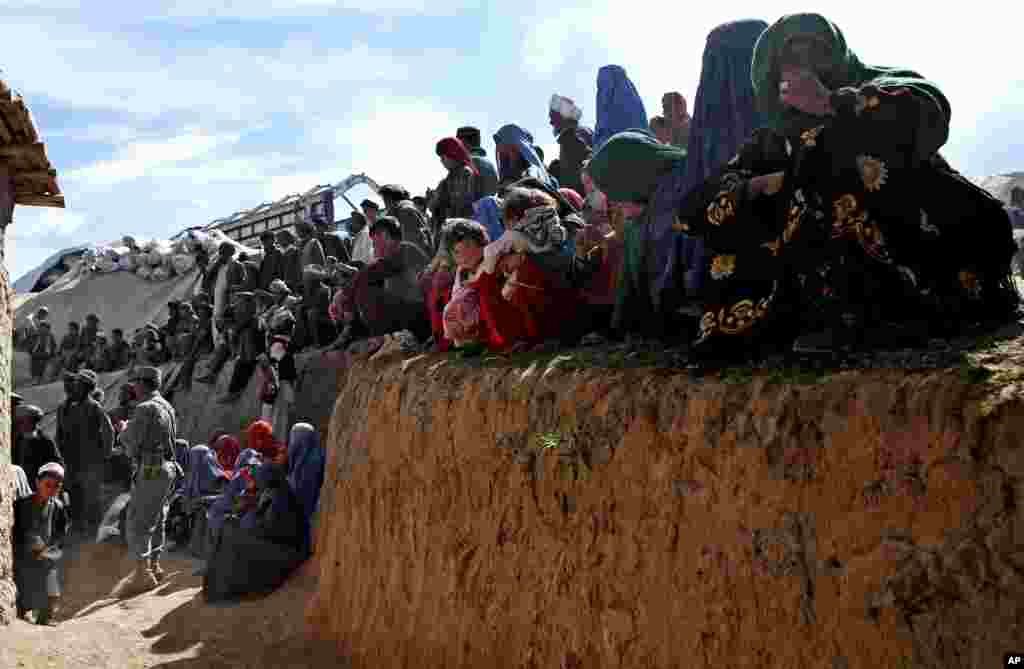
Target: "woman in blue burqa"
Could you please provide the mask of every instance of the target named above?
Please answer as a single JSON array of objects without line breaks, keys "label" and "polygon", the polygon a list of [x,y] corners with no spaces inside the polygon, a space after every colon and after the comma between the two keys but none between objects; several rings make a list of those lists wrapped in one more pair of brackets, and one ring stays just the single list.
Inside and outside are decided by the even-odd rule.
[{"label": "woman in blue burqa", "polygon": [[[627,250],[624,271],[620,282],[615,321],[619,328],[661,338],[676,336],[692,339],[693,316],[701,314],[695,302],[706,272],[702,239],[682,232],[676,215],[682,199],[727,164],[762,121],[755,110],[754,92],[751,82],[751,61],[756,41],[769,24],[759,20],[741,20],[717,26],[708,36],[686,152],[663,147],[635,133],[623,137],[593,164],[591,172],[597,171],[601,182],[618,184],[608,187],[616,199],[644,203],[644,214],[626,225]],[[642,103],[635,102],[633,115],[620,113],[619,126],[638,121]],[[635,169],[637,161],[658,167],[652,170]],[[615,100],[634,100],[634,95],[619,95]],[[691,318],[680,318],[680,309],[690,313]],[[631,83],[620,87],[635,93]],[[622,192],[626,183],[634,193]],[[617,70],[605,77],[614,80]]]},{"label": "woman in blue burqa", "polygon": [[614,135],[625,130],[649,129],[648,117],[642,100],[635,86],[620,65],[607,65],[600,68],[597,76],[596,115],[597,121],[594,134],[593,147],[595,153]]},{"label": "woman in blue burqa", "polygon": [[248,594],[268,592],[279,586],[310,554],[308,521],[302,503],[289,485],[287,465],[272,462],[243,469],[241,476],[247,483],[246,491],[240,496],[238,510],[226,519],[204,577],[204,594],[208,602],[228,600]]},{"label": "woman in blue burqa", "polygon": [[550,174],[535,150],[532,135],[517,125],[507,124],[499,129],[493,137],[496,147],[500,185],[504,187],[526,178],[533,178],[542,183],[546,189],[557,192],[559,185],[556,179]]},{"label": "woman in blue burqa", "polygon": [[[658,193],[675,201],[672,207],[659,208],[659,215],[663,208],[668,214],[661,223],[662,227],[675,226],[675,210],[683,196],[700,187],[704,181],[720,171],[752,136],[755,129],[761,126],[763,118],[757,111],[751,76],[751,63],[756,42],[769,24],[756,18],[720,24],[709,33],[704,51],[701,76],[696,95],[690,129],[685,172],[678,185],[672,184]],[[687,302],[698,296],[706,273],[704,240],[676,230],[675,257],[662,260],[662,271],[655,279],[657,291],[672,289]],[[675,270],[681,270],[682,276],[675,278]]]},{"label": "woman in blue burqa", "polygon": [[318,509],[320,494],[324,479],[326,458],[318,433],[310,423],[297,423],[291,429],[288,447],[288,483],[301,505],[307,527],[311,527],[313,517]]},{"label": "woman in blue burqa", "polygon": [[867,66],[851,51],[838,27],[818,14],[795,14],[782,17],[759,37],[752,62],[753,89],[766,123],[724,168],[687,196],[678,212],[680,230],[705,239],[708,258],[696,355],[706,360],[733,359],[783,350],[831,354],[873,347],[918,345],[931,336],[952,336],[966,325],[1003,323],[1016,313],[1019,297],[1008,276],[1013,247],[1009,219],[1000,203],[952,169],[938,153],[949,135],[950,105],[938,86],[910,70]]}]

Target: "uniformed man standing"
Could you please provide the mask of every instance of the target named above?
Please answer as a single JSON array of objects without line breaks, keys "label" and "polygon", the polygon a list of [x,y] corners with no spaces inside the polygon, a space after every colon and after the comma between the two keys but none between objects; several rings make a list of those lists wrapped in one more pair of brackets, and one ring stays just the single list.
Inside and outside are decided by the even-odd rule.
[{"label": "uniformed man standing", "polygon": [[173,457],[176,434],[176,416],[173,407],[159,392],[162,380],[160,369],[152,367],[142,367],[136,370],[137,403],[132,419],[126,423],[119,441],[136,466],[127,519],[128,544],[138,560],[134,584],[139,591],[151,590],[162,582],[164,573],[159,563],[165,540],[165,521],[171,494],[179,471]]}]

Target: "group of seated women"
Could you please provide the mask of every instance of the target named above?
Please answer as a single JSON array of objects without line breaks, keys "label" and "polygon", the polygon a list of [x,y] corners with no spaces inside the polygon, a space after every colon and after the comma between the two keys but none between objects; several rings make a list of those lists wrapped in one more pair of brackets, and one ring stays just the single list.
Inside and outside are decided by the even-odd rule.
[{"label": "group of seated women", "polygon": [[[749,19],[719,26],[709,35],[687,148],[663,143],[646,127],[611,127],[599,107],[593,154],[581,173],[584,195],[562,188],[537,164],[529,176],[476,203],[477,220],[448,218],[439,251],[423,278],[435,349],[510,351],[557,341],[575,341],[588,332],[686,341],[695,359],[714,361],[781,353],[830,354],[884,347],[911,347],[962,333],[967,328],[1003,324],[1016,316],[1020,300],[1009,271],[1016,248],[1004,204],[956,172],[938,153],[949,137],[950,104],[937,85],[912,70],[865,65],[851,50],[839,28],[818,14],[793,14],[772,24]],[[639,96],[602,95],[599,78],[598,103],[639,106],[627,119],[646,118]]]},{"label": "group of seated women", "polygon": [[222,431],[215,432],[209,445],[196,445],[189,450],[185,484],[181,494],[190,529],[192,551],[205,559],[204,590],[208,601],[217,601],[276,588],[312,551],[311,529],[324,475],[325,456],[315,429],[309,423],[297,423],[291,428],[287,445],[274,443],[272,425],[262,420],[253,423],[246,432],[244,449],[238,439]]}]

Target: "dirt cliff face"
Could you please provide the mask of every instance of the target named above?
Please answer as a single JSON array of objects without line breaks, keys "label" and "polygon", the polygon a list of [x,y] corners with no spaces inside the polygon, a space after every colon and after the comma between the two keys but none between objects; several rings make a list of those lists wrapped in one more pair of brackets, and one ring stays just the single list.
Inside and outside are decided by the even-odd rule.
[{"label": "dirt cliff face", "polygon": [[1016,397],[1019,381],[996,392],[960,371],[839,373],[805,384],[756,376],[741,383],[694,379],[668,370],[561,370],[549,367],[471,369],[440,357],[422,357],[411,361],[365,362],[352,368],[335,405],[319,529],[320,589],[310,608],[311,627],[364,667],[419,667],[987,667],[1024,638],[1024,404]]}]

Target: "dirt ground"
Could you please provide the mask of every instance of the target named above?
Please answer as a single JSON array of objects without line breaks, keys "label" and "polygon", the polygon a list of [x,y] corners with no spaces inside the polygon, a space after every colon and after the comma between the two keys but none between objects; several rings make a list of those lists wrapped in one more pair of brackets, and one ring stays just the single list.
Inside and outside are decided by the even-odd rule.
[{"label": "dirt ground", "polygon": [[56,627],[37,626],[20,620],[0,631],[0,667],[7,669],[132,669],[153,668],[182,669],[216,669],[234,667],[283,667],[299,669],[346,666],[333,647],[305,638],[305,607],[316,586],[316,564],[311,560],[282,587],[271,595],[226,605],[208,605],[202,600],[201,578],[192,574],[201,563],[183,553],[171,553],[162,563],[169,577],[159,589],[136,596],[123,597],[134,563],[126,548],[117,542],[81,544],[69,552],[63,608]]}]

